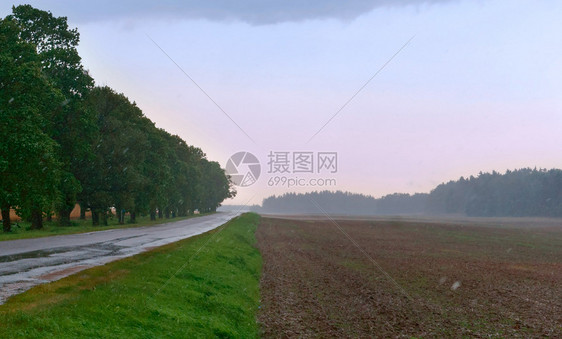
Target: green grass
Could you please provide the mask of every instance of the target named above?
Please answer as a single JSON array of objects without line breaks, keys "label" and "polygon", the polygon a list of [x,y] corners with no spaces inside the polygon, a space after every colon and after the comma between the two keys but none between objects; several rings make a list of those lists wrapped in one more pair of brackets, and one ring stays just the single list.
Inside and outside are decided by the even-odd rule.
[{"label": "green grass", "polygon": [[255,231],[260,218],[257,214],[248,213],[236,218],[216,230],[125,259],[87,270],[49,284],[39,285],[24,293],[10,298],[6,304],[0,306],[0,338],[205,338],[210,337],[233,338],[254,338],[258,336],[258,326],[256,318],[259,302],[259,283],[261,268],[261,256],[255,245]]},{"label": "green grass", "polygon": [[30,230],[30,222],[21,221],[17,222],[12,222],[12,231],[7,233],[0,231],[0,241],[33,238],[45,237],[57,235],[82,233],[120,228],[124,228],[146,226],[178,221],[210,214],[212,213],[193,215],[185,217],[177,217],[175,218],[150,220],[150,216],[138,216],[135,223],[128,223],[127,221],[122,225],[118,223],[117,218],[113,217],[108,219],[108,226],[92,226],[92,220],[72,220],[72,226],[59,226],[56,220],[49,222],[44,222],[44,227],[39,230]]}]

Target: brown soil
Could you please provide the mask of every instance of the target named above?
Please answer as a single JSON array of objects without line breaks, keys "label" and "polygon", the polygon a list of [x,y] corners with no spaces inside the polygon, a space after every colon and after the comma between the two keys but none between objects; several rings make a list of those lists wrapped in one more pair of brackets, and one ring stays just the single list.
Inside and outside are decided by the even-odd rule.
[{"label": "brown soil", "polygon": [[259,315],[263,337],[521,337],[562,337],[562,228],[553,227],[511,228],[504,225],[500,228],[466,223],[439,223],[408,221],[337,220],[338,225],[366,252],[361,252],[332,222],[325,220],[297,220],[262,218],[257,234],[258,243],[264,262],[261,285],[262,303]]}]

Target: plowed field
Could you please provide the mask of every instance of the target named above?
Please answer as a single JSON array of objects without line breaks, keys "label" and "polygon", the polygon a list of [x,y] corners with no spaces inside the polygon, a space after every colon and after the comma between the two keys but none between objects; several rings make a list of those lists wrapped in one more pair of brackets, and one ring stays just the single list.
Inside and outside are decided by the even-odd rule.
[{"label": "plowed field", "polygon": [[[513,227],[464,223],[434,223],[427,221],[337,220],[338,227],[328,220],[289,220],[263,217],[257,231],[258,246],[263,256],[263,272],[261,284],[261,304],[259,319],[264,337],[503,337],[562,337],[562,227]],[[352,239],[345,236],[338,226]]]}]

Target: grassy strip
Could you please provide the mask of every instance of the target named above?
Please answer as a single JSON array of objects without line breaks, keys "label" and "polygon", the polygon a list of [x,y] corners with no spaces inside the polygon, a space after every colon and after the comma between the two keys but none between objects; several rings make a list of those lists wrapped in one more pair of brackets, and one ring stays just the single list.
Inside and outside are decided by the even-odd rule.
[{"label": "grassy strip", "polygon": [[259,336],[256,317],[259,301],[259,281],[261,269],[261,257],[255,245],[255,231],[260,217],[256,214],[249,213],[236,218],[216,230],[125,259],[87,270],[49,284],[39,285],[24,293],[10,298],[6,304],[0,306],[0,338],[79,338],[83,337],[92,338],[136,338],[239,337],[250,338]]},{"label": "grassy strip", "polygon": [[108,218],[108,226],[92,226],[92,220],[72,220],[72,226],[58,226],[57,221],[45,222],[43,229],[37,230],[30,230],[30,223],[25,221],[13,222],[12,227],[12,231],[8,233],[3,233],[0,228],[0,241],[44,237],[57,235],[83,233],[97,231],[121,228],[148,226],[178,221],[210,214],[212,213],[193,215],[185,217],[178,217],[171,219],[162,219],[150,220],[149,216],[138,216],[135,223],[119,224],[117,218]]}]

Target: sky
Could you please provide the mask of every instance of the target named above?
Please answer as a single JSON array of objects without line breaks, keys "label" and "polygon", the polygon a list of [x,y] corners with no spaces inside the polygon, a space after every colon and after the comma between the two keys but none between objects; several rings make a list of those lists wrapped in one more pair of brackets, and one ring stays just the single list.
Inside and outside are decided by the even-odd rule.
[{"label": "sky", "polygon": [[[427,192],[440,183],[492,170],[501,171],[525,167],[562,168],[562,3],[554,1],[380,1],[349,1],[325,0],[295,1],[96,1],[44,0],[26,2],[59,16],[67,16],[71,27],[77,27],[81,35],[79,53],[97,85],[108,85],[135,102],[156,125],[200,148],[213,160],[225,167],[230,156],[239,152],[255,154],[261,166],[259,179],[247,187],[237,187],[238,195],[225,204],[258,204],[267,196],[291,191],[342,190],[379,196],[396,192]],[[321,154],[337,154],[337,168],[318,169]],[[311,163],[295,162],[305,154],[313,154],[312,173],[294,171]],[[273,172],[283,153],[289,156],[289,173]],[[5,0],[0,6],[0,16],[10,14],[12,4]],[[244,173],[248,171],[245,163],[235,168]]]}]

